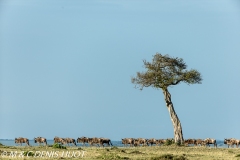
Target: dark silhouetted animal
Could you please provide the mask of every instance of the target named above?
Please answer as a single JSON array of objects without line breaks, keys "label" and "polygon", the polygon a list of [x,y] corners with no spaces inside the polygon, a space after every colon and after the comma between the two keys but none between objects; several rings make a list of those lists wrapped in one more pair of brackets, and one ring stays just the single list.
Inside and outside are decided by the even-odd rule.
[{"label": "dark silhouetted animal", "polygon": [[106,138],[100,138],[100,142],[101,146],[105,147],[104,146],[104,144],[107,144],[107,146],[113,146],[110,139]]}]

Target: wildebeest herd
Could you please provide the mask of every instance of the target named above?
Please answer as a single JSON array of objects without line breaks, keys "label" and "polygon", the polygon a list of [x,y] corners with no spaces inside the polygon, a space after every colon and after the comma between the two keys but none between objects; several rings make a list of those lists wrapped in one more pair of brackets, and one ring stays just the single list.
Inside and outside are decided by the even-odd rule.
[{"label": "wildebeest herd", "polygon": [[[93,145],[99,146],[103,146],[101,147],[108,146],[113,146],[111,140],[107,138],[96,138],[98,137],[91,138],[83,137],[77,138],[77,142],[75,139],[71,138],[66,138],[54,137],[54,143],[59,143],[63,145],[65,145],[67,144],[68,146],[72,144],[73,145],[77,146],[77,143],[82,143],[85,147],[87,143],[88,144],[91,146],[95,146]],[[21,137],[17,138],[15,138],[15,143],[18,144],[27,143],[25,144],[29,146],[29,139]],[[39,144],[39,145],[43,143],[43,144],[47,145],[47,139],[42,137],[36,137],[38,138],[34,138],[34,142]]]},{"label": "wildebeest herd", "polygon": [[[168,140],[169,141],[175,141],[172,139],[153,139],[155,138],[150,139],[146,139],[140,138],[136,139],[132,138],[124,138],[126,139],[122,139],[122,142],[125,146],[129,144],[131,146],[140,146],[140,145],[144,146],[148,146],[157,145],[155,146],[166,144]],[[202,139],[188,139],[184,140],[184,145],[188,146],[189,145],[202,146],[210,146],[210,144],[213,144],[215,148],[216,146],[217,148],[217,144],[215,139],[212,139],[208,138],[204,140]]]},{"label": "wildebeest herd", "polygon": [[[113,146],[113,145],[110,139],[106,138],[96,138],[98,137],[91,138],[85,137],[81,137],[76,140],[72,138],[66,138],[54,137],[54,143],[59,143],[63,145],[72,145],[70,144],[77,146],[77,142],[83,145],[85,147],[87,143],[90,146],[103,146],[101,147],[109,146]],[[173,141],[173,139],[157,139],[153,138],[149,139],[141,138],[123,138],[125,139],[121,139],[123,146],[127,147],[127,146],[131,147],[144,146],[154,146],[152,145],[159,146],[164,144],[168,141]],[[214,147],[217,147],[217,143],[215,139],[208,138],[206,139],[188,139],[184,140],[184,145],[189,146],[189,145],[198,146],[209,146],[209,148],[211,143]],[[234,139],[235,138],[230,138],[228,139],[224,139],[224,145],[225,143],[228,147],[234,147],[235,144],[237,149],[240,143],[240,140]],[[26,143],[29,147],[29,139],[21,137],[17,138],[15,138],[15,143],[19,144]],[[43,143],[43,144],[47,145],[47,139],[42,137],[36,137],[38,138],[34,138],[34,142],[39,144],[39,145]]]},{"label": "wildebeest herd", "polygon": [[185,145],[189,145],[190,144],[197,146],[201,145],[199,146],[201,146],[205,145],[203,146],[210,146],[210,144],[213,144],[215,148],[216,146],[217,148],[217,144],[215,139],[208,138],[206,139],[202,140],[204,139],[188,139],[184,141]]}]

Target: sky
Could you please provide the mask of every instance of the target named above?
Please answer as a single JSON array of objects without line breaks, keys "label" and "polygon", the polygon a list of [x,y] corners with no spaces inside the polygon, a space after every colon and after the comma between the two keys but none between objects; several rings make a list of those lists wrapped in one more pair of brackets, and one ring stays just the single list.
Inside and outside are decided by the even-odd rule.
[{"label": "sky", "polygon": [[162,91],[152,88],[136,89],[131,82],[131,77],[135,77],[137,72],[145,71],[143,64],[143,60],[151,61],[155,53],[167,54],[173,57],[183,58],[189,69],[197,69],[201,74],[203,79],[202,84],[189,85],[182,83],[169,89],[176,112],[181,122],[184,138],[213,138],[222,140],[230,137],[240,139],[240,107],[239,102],[240,90],[240,62],[240,2],[236,0],[205,0],[199,1],[185,0],[181,1],[157,0],[148,1],[140,0],[94,0],[90,1],[46,0],[0,0],[0,139],[13,139],[20,136],[32,139],[38,135],[52,140],[55,136],[76,138],[81,136],[92,137],[104,137],[116,140],[129,137],[136,138],[173,138],[173,126],[164,99]]}]

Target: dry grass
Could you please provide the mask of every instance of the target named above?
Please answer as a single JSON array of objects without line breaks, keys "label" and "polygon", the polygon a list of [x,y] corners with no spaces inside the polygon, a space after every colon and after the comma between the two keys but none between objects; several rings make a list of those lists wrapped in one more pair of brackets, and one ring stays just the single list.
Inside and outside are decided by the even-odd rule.
[{"label": "dry grass", "polygon": [[[27,153],[28,151],[32,151],[36,154],[36,151],[47,151],[49,152],[54,151],[58,151],[59,155],[54,158],[48,158],[45,156],[41,158],[35,158],[32,156],[21,158],[16,157],[12,158],[10,156],[5,157],[1,156],[0,159],[6,160],[7,159],[36,159],[34,160],[42,159],[46,160],[51,159],[84,159],[88,160],[93,159],[108,159],[106,160],[115,159],[122,159],[145,160],[165,160],[169,159],[180,160],[203,160],[201,159],[208,160],[231,160],[240,159],[240,149],[234,148],[220,148],[198,147],[181,147],[172,145],[170,146],[165,146],[143,147],[107,147],[103,148],[97,147],[67,147],[67,149],[61,149],[49,147],[45,147],[41,146],[40,147],[10,146],[12,147],[6,146],[0,146],[0,151],[1,155],[4,151],[8,152],[8,155],[13,151],[17,151],[18,152],[23,151]],[[74,152],[78,151],[82,153],[84,152],[84,156],[76,158],[61,157],[61,154],[64,150],[64,153],[69,152]]]}]

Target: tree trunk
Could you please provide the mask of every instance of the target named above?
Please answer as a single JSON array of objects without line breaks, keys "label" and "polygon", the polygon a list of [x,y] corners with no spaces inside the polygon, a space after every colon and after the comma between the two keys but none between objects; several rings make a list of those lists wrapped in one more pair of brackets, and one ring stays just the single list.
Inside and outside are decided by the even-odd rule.
[{"label": "tree trunk", "polygon": [[166,88],[165,90],[164,88],[163,92],[165,97],[166,105],[168,109],[170,116],[174,129],[174,135],[175,143],[179,143],[183,144],[184,138],[183,140],[183,136],[181,124],[179,119],[174,109],[171,99],[171,95]]}]

